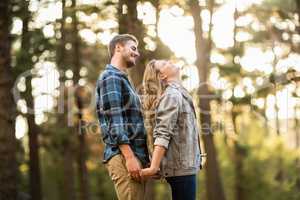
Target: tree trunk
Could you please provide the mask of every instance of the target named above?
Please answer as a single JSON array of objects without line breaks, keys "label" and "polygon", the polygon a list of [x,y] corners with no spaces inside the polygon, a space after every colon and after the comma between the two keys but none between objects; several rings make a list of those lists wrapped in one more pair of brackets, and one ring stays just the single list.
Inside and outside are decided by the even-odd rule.
[{"label": "tree trunk", "polygon": [[72,40],[73,46],[73,58],[72,56],[73,64],[73,80],[75,88],[75,97],[76,105],[78,109],[78,113],[76,117],[75,133],[77,133],[79,145],[78,148],[78,157],[77,157],[79,181],[80,190],[79,199],[82,200],[89,200],[88,179],[88,173],[86,165],[86,161],[87,153],[85,139],[85,133],[82,127],[84,127],[84,123],[82,113],[83,115],[83,103],[82,105],[83,100],[79,90],[80,88],[78,84],[80,77],[79,71],[80,73],[80,39],[78,33],[78,22],[76,14],[76,0],[72,0],[72,9],[73,33],[72,37],[73,41]]},{"label": "tree trunk", "polygon": [[237,122],[237,118],[238,114],[235,110],[235,106],[233,105],[232,111],[231,114],[234,131],[237,137],[233,137],[236,138],[233,142],[233,159],[235,171],[235,199],[238,200],[242,200],[246,199],[246,196],[245,191],[243,185],[244,176],[243,175],[243,159],[244,155],[243,154],[243,150],[240,145],[238,140],[239,136],[238,138]]},{"label": "tree trunk", "polygon": [[[245,191],[243,185],[243,178],[244,180],[243,171],[243,157],[244,157],[242,149],[239,142],[239,133],[237,127],[237,119],[239,112],[237,111],[237,107],[238,105],[233,104],[231,114],[232,121],[234,129],[234,133],[236,136],[233,142],[233,158],[235,170],[235,199],[238,200],[242,200],[246,198]],[[236,38],[237,32],[238,26],[237,28],[236,22],[238,18],[238,11],[236,7],[235,6],[234,17],[234,27],[233,42],[234,40],[233,48],[236,49],[238,48],[238,44]],[[232,59],[232,63],[235,65],[239,63],[236,63],[235,58],[237,55],[237,51],[234,50],[233,52]]]},{"label": "tree trunk", "polygon": [[[40,173],[39,154],[39,150],[38,137],[39,127],[35,124],[34,102],[34,98],[32,95],[32,86],[31,84],[32,76],[28,76],[26,79],[26,89],[25,98],[28,108],[28,112],[26,116],[28,123],[29,152],[30,186],[30,193],[32,200],[42,200],[41,178]],[[30,34],[28,30],[28,26],[30,19],[30,13],[28,9],[29,3],[28,1],[24,1],[22,6],[24,15],[23,18],[22,37],[21,42],[21,46],[22,56],[18,62],[20,66],[23,70],[30,70],[33,66],[29,53],[30,45]]]},{"label": "tree trunk", "polygon": [[268,118],[266,114],[267,106],[267,99],[265,96],[264,100],[264,104],[262,113],[264,118],[264,126],[267,137],[269,134],[269,123],[268,125],[269,121]]},{"label": "tree trunk", "polygon": [[275,103],[274,107],[275,113],[275,125],[276,133],[279,137],[280,135],[280,128],[279,113],[279,108],[277,104],[278,104],[277,91],[277,85],[278,84],[274,83],[274,96],[275,100],[274,105]]},{"label": "tree trunk", "polygon": [[[39,149],[38,134],[39,128],[35,123],[35,115],[33,114],[27,114],[28,126],[29,147],[29,154],[30,182],[30,192],[32,200],[41,200],[42,198],[41,182],[39,158]],[[28,108],[33,108],[33,98],[30,94],[30,96],[27,96],[26,100]],[[30,79],[25,81],[28,82],[27,86],[32,84],[31,83],[31,78],[28,78]],[[31,93],[31,87],[27,87]]]},{"label": "tree trunk", "polygon": [[300,132],[299,128],[300,126],[300,122],[297,115],[297,111],[299,110],[299,106],[297,104],[294,109],[295,117],[294,115],[294,120],[295,126],[294,124],[295,136],[295,148],[298,149],[299,149],[300,145]]},{"label": "tree trunk", "polygon": [[[205,167],[206,173],[206,187],[207,185],[206,194],[208,200],[225,200],[225,196],[222,185],[218,164],[216,151],[213,138],[213,134],[211,124],[211,114],[210,99],[208,98],[210,94],[208,88],[207,82],[209,71],[210,52],[212,47],[211,34],[212,23],[210,23],[210,29],[208,39],[205,39],[203,35],[202,24],[202,20],[200,16],[201,8],[197,0],[190,0],[189,5],[192,15],[194,22],[195,43],[197,59],[196,64],[200,81],[199,86],[198,92],[199,96],[200,120],[201,127],[202,131],[202,136],[205,149],[207,153],[207,163]],[[209,4],[209,8],[212,14],[212,10],[214,2],[210,0]]]},{"label": "tree trunk", "polygon": [[16,153],[15,125],[15,111],[16,106],[13,98],[11,90],[13,86],[13,76],[11,67],[10,62],[10,56],[11,42],[9,31],[11,21],[10,16],[10,5],[11,5],[9,0],[1,0],[0,3],[0,100],[0,128],[1,126],[0,136],[0,199],[7,200],[17,200],[17,183],[16,176],[17,172]]},{"label": "tree trunk", "polygon": [[73,165],[74,161],[74,156],[70,142],[71,141],[67,141],[64,143],[63,160],[63,165],[64,177],[63,184],[64,182],[63,189],[64,193],[63,194],[63,199],[61,200],[75,200],[76,195],[74,184],[74,169]]},{"label": "tree trunk", "polygon": [[[74,143],[72,139],[74,136],[72,128],[68,128],[69,135],[64,138],[62,150],[63,158],[62,164],[64,173],[63,176],[63,181],[62,196],[61,194],[62,200],[76,200],[76,194],[74,176],[75,178],[74,165]],[[62,16],[60,24],[60,31],[61,37],[58,42],[57,51],[57,58],[56,62],[59,69],[64,72],[66,71],[66,51],[65,47],[66,43],[66,29],[65,27],[66,13],[65,9],[66,1],[62,0]],[[58,114],[58,127],[64,129],[67,123],[67,113],[64,112],[68,109],[65,103],[62,107],[58,108],[59,113]],[[69,100],[65,96],[66,89],[64,85],[65,81],[64,75],[60,75],[61,93],[61,98],[63,102],[67,102]]]},{"label": "tree trunk", "polygon": [[[300,145],[300,133],[299,128],[300,122],[296,114],[295,118],[295,133],[296,145],[296,149],[299,149]],[[297,0],[296,3],[297,7],[298,21],[300,24],[300,0]],[[299,192],[300,190],[300,179],[299,176],[296,182],[296,185]],[[296,165],[299,170],[300,168],[300,159],[298,159],[300,158],[296,159],[295,165]],[[295,111],[295,115],[296,113],[299,108],[296,104]],[[298,34],[300,34],[300,30],[298,27],[297,31],[298,29]]]},{"label": "tree trunk", "polygon": [[143,75],[145,69],[145,65],[147,56],[147,51],[145,50],[145,46],[144,37],[145,33],[143,24],[137,17],[137,6],[138,0],[119,0],[118,11],[119,29],[119,33],[121,34],[128,33],[133,35],[138,39],[139,43],[139,44],[138,48],[140,52],[140,56],[136,66],[131,68],[129,72],[130,77],[133,83],[136,88],[140,88],[141,86]]},{"label": "tree trunk", "polygon": [[[279,137],[280,133],[280,129],[279,112],[279,108],[277,104],[278,103],[277,92],[277,83],[274,79],[273,85],[274,83],[274,88],[273,92],[274,98],[275,102],[274,100],[275,119],[275,125],[276,133]],[[276,37],[274,33],[270,30],[272,42],[272,52],[274,56],[273,62],[272,64],[274,77],[276,74],[276,66],[278,62],[278,60],[277,56],[275,52],[275,45]]]},{"label": "tree trunk", "polygon": [[[296,11],[298,15],[298,23],[300,23],[300,0],[296,0],[296,3],[297,11]],[[300,34],[300,29],[297,29],[299,34]]]},{"label": "tree trunk", "polygon": [[[66,15],[65,7],[66,3],[66,0],[62,0],[62,8],[61,6],[62,12],[62,17],[60,23],[60,31],[61,37],[59,41],[58,42],[56,56],[56,60],[59,70],[62,70],[64,73],[66,68],[65,64],[66,48],[65,50],[66,40],[66,31],[65,27]],[[61,75],[60,78],[60,83],[61,83],[65,81],[65,79],[64,75]]]}]

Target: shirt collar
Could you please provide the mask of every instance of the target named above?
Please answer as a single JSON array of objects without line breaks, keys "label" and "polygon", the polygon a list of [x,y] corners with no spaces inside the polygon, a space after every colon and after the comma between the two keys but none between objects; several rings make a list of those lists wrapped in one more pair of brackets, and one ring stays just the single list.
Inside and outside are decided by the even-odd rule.
[{"label": "shirt collar", "polygon": [[128,77],[128,74],[126,72],[122,71],[116,67],[110,64],[107,64],[106,67],[107,70],[113,71],[118,74]]}]

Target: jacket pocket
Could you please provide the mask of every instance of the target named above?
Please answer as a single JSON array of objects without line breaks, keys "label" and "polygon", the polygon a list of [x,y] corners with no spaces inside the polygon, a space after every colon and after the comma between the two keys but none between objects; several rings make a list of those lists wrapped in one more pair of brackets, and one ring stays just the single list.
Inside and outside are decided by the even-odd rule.
[{"label": "jacket pocket", "polygon": [[195,127],[195,116],[193,111],[189,104],[185,101],[183,104],[181,116],[180,121],[180,139],[181,149],[180,147],[181,160],[182,168],[187,169],[191,168],[196,166],[196,157],[198,145],[197,127]]}]

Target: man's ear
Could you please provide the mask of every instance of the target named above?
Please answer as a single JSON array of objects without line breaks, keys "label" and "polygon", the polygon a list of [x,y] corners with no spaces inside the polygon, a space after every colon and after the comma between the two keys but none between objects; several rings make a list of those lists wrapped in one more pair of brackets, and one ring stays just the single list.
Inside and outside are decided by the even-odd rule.
[{"label": "man's ear", "polygon": [[120,44],[116,44],[115,51],[116,52],[120,52],[123,46]]}]

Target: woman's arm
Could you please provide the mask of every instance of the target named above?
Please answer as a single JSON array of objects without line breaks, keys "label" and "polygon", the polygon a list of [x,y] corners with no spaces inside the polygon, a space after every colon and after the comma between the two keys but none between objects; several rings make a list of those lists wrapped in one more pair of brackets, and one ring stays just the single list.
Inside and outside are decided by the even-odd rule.
[{"label": "woman's arm", "polygon": [[170,140],[174,133],[173,131],[175,126],[177,125],[177,119],[178,119],[180,96],[175,93],[167,94],[162,97],[158,105],[156,116],[156,124],[154,130],[154,139],[155,137],[153,156],[152,155],[151,167],[141,170],[141,176],[150,176],[154,175],[158,172],[161,161],[168,148]]},{"label": "woman's arm", "polygon": [[142,169],[140,173],[140,176],[152,176],[156,174],[159,170],[160,163],[166,151],[166,149],[164,147],[160,146],[155,146],[154,148],[153,155],[151,163],[151,166],[148,168]]}]

